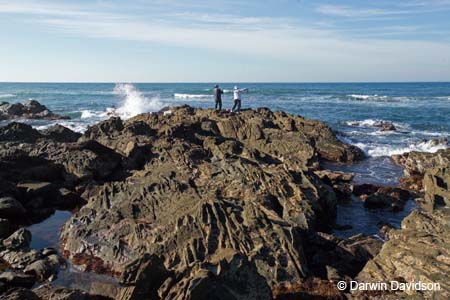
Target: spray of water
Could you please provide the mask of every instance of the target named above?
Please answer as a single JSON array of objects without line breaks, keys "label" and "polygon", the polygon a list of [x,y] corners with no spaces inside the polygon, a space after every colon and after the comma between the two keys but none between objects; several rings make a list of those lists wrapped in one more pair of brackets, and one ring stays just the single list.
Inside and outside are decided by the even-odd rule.
[{"label": "spray of water", "polygon": [[131,84],[116,84],[113,92],[123,98],[123,101],[120,106],[116,109],[115,113],[122,118],[127,119],[142,113],[158,111],[163,107],[163,103],[157,98],[152,98],[150,99],[146,97]]}]

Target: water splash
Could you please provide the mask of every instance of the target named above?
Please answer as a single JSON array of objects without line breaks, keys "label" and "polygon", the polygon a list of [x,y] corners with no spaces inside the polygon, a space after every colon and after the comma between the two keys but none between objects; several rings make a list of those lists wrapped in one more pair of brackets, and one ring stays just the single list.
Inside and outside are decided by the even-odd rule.
[{"label": "water splash", "polygon": [[120,83],[115,85],[114,92],[115,94],[123,98],[123,101],[119,107],[115,110],[115,114],[125,119],[127,119],[142,113],[158,111],[163,107],[163,103],[157,98],[148,98],[143,95],[143,93],[136,89],[135,85],[129,84],[122,84]]}]

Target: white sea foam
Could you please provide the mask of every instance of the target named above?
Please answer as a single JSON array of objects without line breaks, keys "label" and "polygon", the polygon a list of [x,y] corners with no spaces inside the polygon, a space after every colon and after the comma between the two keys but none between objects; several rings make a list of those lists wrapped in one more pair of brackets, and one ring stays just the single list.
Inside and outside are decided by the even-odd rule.
[{"label": "white sea foam", "polygon": [[17,96],[13,94],[0,94],[0,99],[7,98],[11,98]]},{"label": "white sea foam", "polygon": [[123,98],[121,105],[113,112],[122,118],[127,119],[142,113],[157,111],[163,107],[163,103],[156,97],[151,99],[146,97],[131,84],[116,84],[114,90],[115,94]]},{"label": "white sea foam", "polygon": [[374,94],[375,95],[356,94],[352,94],[350,95],[346,95],[352,99],[361,101],[382,102],[394,102],[409,101],[413,99],[411,98],[400,96],[386,96]]},{"label": "white sea foam", "polygon": [[381,146],[377,145],[360,143],[356,143],[355,145],[362,149],[367,155],[374,157],[391,156],[391,155],[402,154],[413,151],[433,153],[437,152],[439,150],[448,148],[448,145],[446,141],[444,141],[437,143],[434,141],[426,141],[415,144],[411,144],[408,146],[402,147],[404,146],[395,146],[385,145]]},{"label": "white sea foam", "polygon": [[58,124],[68,128],[76,132],[83,133],[85,132],[90,124],[73,121],[56,121],[45,125],[36,126],[34,127],[38,130],[44,130]]},{"label": "white sea foam", "polygon": [[193,99],[200,98],[198,99],[205,98],[212,98],[212,95],[200,94],[185,94],[175,93],[174,96],[175,98],[188,99]]}]

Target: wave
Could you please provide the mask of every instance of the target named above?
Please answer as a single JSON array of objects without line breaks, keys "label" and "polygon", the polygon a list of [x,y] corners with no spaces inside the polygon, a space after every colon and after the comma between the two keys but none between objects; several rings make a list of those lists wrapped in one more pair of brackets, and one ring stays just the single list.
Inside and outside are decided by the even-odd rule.
[{"label": "wave", "polygon": [[7,98],[11,98],[17,96],[13,94],[0,94],[0,99]]},{"label": "wave", "polygon": [[414,151],[421,152],[435,153],[439,150],[448,148],[448,141],[444,140],[436,142],[434,139],[429,141],[424,141],[419,143],[413,144],[406,146],[389,146],[387,145],[379,146],[371,144],[358,143],[354,144],[363,150],[368,156],[375,157],[379,157],[396,155]]},{"label": "wave", "polygon": [[375,95],[356,94],[347,95],[347,96],[354,100],[362,101],[377,102],[394,102],[409,101],[412,99],[411,98],[400,96],[386,96],[374,94]]},{"label": "wave", "polygon": [[159,99],[155,97],[150,99],[146,97],[131,84],[122,84],[120,83],[115,86],[114,90],[115,94],[123,98],[123,101],[119,107],[110,113],[115,114],[125,119],[127,119],[142,113],[158,111],[163,108],[163,103]]},{"label": "wave", "polygon": [[76,132],[83,133],[86,131],[91,124],[89,123],[84,123],[73,121],[55,121],[45,125],[35,126],[34,127],[38,130],[44,130],[58,124],[68,128]]},{"label": "wave", "polygon": [[200,94],[185,94],[175,93],[174,96],[176,98],[187,99],[204,98],[212,98],[212,95]]}]

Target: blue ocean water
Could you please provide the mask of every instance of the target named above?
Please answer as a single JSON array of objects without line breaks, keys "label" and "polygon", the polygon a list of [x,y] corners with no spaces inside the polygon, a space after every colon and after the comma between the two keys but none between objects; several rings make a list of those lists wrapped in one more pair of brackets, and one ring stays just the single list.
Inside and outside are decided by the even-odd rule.
[{"label": "blue ocean water", "polygon": [[[370,158],[360,163],[338,168],[356,173],[355,182],[397,185],[403,169],[391,163],[390,155],[414,150],[432,152],[448,146],[446,140],[450,134],[450,83],[238,83],[239,88],[248,88],[249,92],[243,94],[243,107],[268,107],[273,110],[280,110],[325,122],[338,132],[341,139],[362,148]],[[125,84],[103,83],[0,83],[0,102],[20,102],[30,99],[37,100],[55,112],[70,116],[72,120],[55,122],[22,120],[40,129],[59,123],[78,131],[84,131],[90,125],[106,118],[112,110],[125,118],[147,111],[156,111],[166,106],[186,104],[197,107],[210,108],[214,106],[212,95],[213,83],[149,83]],[[357,225],[362,219],[369,220],[362,230],[359,225],[357,230],[369,233],[377,232],[373,222],[380,222],[378,213],[365,210],[360,203],[352,203],[353,207],[341,207],[343,222],[349,210],[356,216],[351,221]],[[224,101],[224,108],[231,108],[233,83],[222,83],[221,87],[225,90]],[[398,131],[382,132],[375,125],[382,121],[393,122]],[[391,214],[387,217],[393,225],[398,225],[405,213],[397,216]]]}]

